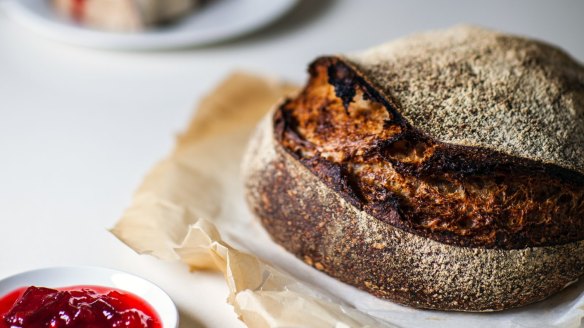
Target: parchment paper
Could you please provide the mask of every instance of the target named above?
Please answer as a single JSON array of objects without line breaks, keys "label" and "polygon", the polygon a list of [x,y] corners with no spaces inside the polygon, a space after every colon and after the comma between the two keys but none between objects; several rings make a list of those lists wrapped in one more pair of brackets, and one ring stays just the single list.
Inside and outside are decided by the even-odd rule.
[{"label": "parchment paper", "polygon": [[130,207],[111,231],[121,240],[137,252],[169,260],[180,259],[192,269],[220,270],[223,274],[230,291],[228,300],[242,321],[250,327],[530,327],[580,327],[584,316],[584,284],[580,282],[545,301],[515,310],[478,314],[416,310],[381,300],[336,280],[306,265],[273,242],[249,212],[244,202],[240,172],[240,162],[247,140],[257,123],[281,97],[294,93],[297,88],[277,81],[237,72],[229,77],[202,101],[187,131],[178,138],[176,147],[172,154],[155,166],[136,193]]}]

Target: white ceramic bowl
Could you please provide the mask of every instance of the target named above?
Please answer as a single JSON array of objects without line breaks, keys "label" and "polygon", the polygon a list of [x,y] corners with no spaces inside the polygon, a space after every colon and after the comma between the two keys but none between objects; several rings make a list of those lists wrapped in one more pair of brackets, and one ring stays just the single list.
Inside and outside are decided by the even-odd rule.
[{"label": "white ceramic bowl", "polygon": [[81,285],[93,285],[116,288],[130,292],[140,297],[149,303],[157,312],[162,322],[163,328],[174,328],[178,327],[178,313],[176,307],[170,297],[160,288],[154,284],[146,280],[135,275],[111,269],[96,267],[70,266],[72,267],[56,267],[39,269],[20,273],[0,280],[0,297],[5,295],[18,288],[31,286],[31,285],[54,288]]}]

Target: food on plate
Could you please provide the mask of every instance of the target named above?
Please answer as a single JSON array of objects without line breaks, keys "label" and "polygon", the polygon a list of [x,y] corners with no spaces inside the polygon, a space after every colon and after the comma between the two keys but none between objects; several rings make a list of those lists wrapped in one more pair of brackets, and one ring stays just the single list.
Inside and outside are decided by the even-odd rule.
[{"label": "food on plate", "polygon": [[379,297],[412,307],[461,311],[496,311],[540,301],[576,281],[584,272],[584,67],[563,51],[545,43],[475,27],[461,26],[450,29],[412,36],[356,54],[322,57],[310,64],[308,83],[296,97],[282,102],[263,120],[249,145],[243,166],[247,203],[275,242],[318,270]]},{"label": "food on plate", "polygon": [[95,28],[106,30],[127,32],[144,30],[149,27],[172,22],[183,17],[191,12],[198,7],[200,0],[51,0],[54,7],[62,16],[69,18],[80,24]]},{"label": "food on plate", "polygon": [[117,327],[138,328],[163,328],[160,319],[155,311],[146,301],[131,293],[113,288],[96,286],[75,286],[57,289],[31,286],[18,289],[0,298],[0,328],[71,327],[113,328]]}]

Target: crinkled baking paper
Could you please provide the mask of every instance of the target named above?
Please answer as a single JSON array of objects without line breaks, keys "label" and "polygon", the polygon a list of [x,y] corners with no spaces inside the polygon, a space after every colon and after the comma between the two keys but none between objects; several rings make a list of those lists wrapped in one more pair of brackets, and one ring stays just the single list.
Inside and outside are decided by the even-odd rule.
[{"label": "crinkled baking paper", "polygon": [[496,313],[463,313],[417,310],[381,300],[329,277],[305,264],[274,243],[248,211],[245,205],[240,174],[240,164],[247,140],[257,123],[280,98],[295,93],[295,87],[277,81],[242,73],[237,73],[230,76],[202,100],[186,132],[181,135],[173,152],[154,167],[135,194],[131,205],[112,230],[115,235],[138,253],[150,254],[164,260],[181,260],[193,270],[217,270],[223,273],[230,292],[228,300],[241,320],[250,327],[486,327],[581,327],[584,312],[584,285],[581,281],[546,301],[518,309]]}]

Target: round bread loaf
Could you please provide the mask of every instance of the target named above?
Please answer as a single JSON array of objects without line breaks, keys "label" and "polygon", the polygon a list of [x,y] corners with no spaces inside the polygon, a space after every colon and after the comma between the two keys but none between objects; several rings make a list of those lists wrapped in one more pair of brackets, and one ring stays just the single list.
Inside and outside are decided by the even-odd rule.
[{"label": "round bread loaf", "polygon": [[584,68],[558,48],[535,41],[473,27],[461,27],[406,38],[356,55],[318,58],[309,68],[310,80],[297,97],[279,103],[260,124],[244,158],[243,169],[248,204],[275,242],[315,268],[381,298],[420,308],[463,311],[496,311],[540,301],[576,281],[584,272]]}]

